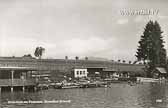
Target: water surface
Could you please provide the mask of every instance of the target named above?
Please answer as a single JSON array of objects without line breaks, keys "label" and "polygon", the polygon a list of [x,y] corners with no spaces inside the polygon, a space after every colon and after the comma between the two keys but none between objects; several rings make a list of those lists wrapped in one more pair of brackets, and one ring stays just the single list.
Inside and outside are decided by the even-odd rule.
[{"label": "water surface", "polygon": [[[147,84],[139,84],[135,86],[131,86],[127,84],[113,84],[112,83],[111,88],[96,88],[76,89],[51,89],[38,92],[24,92],[26,93],[20,92],[16,92],[12,93],[8,92],[4,92],[0,94],[0,102],[2,107],[9,108],[164,108],[168,107],[168,84],[153,83],[149,83]],[[70,102],[43,104],[7,104],[7,101],[31,101],[38,101],[43,100],[41,101],[48,100],[48,101],[55,100],[70,100]],[[159,98],[162,102],[156,102]]]}]

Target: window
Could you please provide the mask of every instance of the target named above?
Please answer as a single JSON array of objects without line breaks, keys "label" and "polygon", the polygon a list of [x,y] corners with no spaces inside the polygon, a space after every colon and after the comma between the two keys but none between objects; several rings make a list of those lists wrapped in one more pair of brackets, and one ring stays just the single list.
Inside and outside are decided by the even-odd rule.
[{"label": "window", "polygon": [[77,71],[76,73],[78,76],[79,72],[79,71]]},{"label": "window", "polygon": [[84,76],[85,75],[85,71],[83,71]]},{"label": "window", "polygon": [[82,71],[80,71],[80,75],[82,75]]}]

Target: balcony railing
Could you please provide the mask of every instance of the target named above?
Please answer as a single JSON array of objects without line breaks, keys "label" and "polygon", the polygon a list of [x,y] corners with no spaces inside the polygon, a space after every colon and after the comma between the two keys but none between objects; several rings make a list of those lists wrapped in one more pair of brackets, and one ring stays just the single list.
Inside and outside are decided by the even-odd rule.
[{"label": "balcony railing", "polygon": [[35,79],[12,79],[14,80],[10,79],[0,79],[0,86],[29,86],[33,85],[31,86],[36,85]]},{"label": "balcony railing", "polygon": [[11,81],[12,83],[11,79],[0,79],[0,86],[11,86],[12,85]]}]

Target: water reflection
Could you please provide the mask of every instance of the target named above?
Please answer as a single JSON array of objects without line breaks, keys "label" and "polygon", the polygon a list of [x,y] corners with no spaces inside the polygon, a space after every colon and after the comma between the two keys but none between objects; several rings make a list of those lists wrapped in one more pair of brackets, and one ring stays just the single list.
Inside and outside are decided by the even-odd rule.
[{"label": "water reflection", "polygon": [[[166,94],[167,89],[168,90],[167,86],[168,88],[168,85],[164,83],[154,83],[150,85],[150,92],[151,106],[154,106],[159,108],[162,107],[160,108],[165,108],[168,101],[167,102],[168,97],[167,99],[168,94]],[[157,102],[155,101],[159,99],[160,100],[162,100],[162,102]]]},{"label": "water reflection", "polygon": [[[140,84],[135,86],[131,86],[126,84],[112,84],[111,88],[97,88],[77,89],[53,89],[37,92],[24,92],[26,93],[20,92],[16,92],[12,93],[8,92],[1,93],[0,99],[1,105],[6,107],[9,108],[17,107],[18,108],[152,108],[166,108],[167,106],[167,102],[168,94],[167,89],[168,91],[168,85],[166,84],[155,83],[152,83],[148,84]],[[71,100],[71,102],[69,103],[65,103],[45,104],[7,104],[7,100],[8,102],[9,100],[11,101],[22,100],[20,101],[27,100],[37,101],[42,100]],[[161,99],[164,101],[160,103],[156,102],[157,99]]]}]

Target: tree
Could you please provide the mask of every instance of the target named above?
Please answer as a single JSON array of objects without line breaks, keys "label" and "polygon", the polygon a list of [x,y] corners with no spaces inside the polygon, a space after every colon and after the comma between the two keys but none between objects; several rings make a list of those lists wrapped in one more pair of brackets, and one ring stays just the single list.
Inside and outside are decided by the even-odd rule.
[{"label": "tree", "polygon": [[124,60],[121,62],[125,63],[127,61]]},{"label": "tree", "polygon": [[146,25],[146,26],[139,42],[138,41],[139,45],[137,49],[137,51],[135,56],[136,56],[138,61],[148,62],[148,68],[147,66],[148,70],[147,75],[149,77],[151,77],[151,73],[154,68],[158,66],[160,67],[164,67],[166,64],[166,50],[164,48],[163,42],[164,44],[161,28],[158,22],[157,21],[153,22],[155,21],[149,21]]},{"label": "tree", "polygon": [[74,58],[77,60],[80,58],[77,56]]},{"label": "tree", "polygon": [[[37,56],[41,61],[42,54],[44,53],[45,49],[46,48],[40,47],[36,47],[34,54],[36,58]],[[39,81],[40,77],[40,66],[37,61],[38,68],[39,68],[37,72],[39,75],[39,77],[37,78]]]},{"label": "tree", "polygon": [[65,56],[65,59],[68,60],[68,56]]},{"label": "tree", "polygon": [[133,64],[136,64],[137,62],[138,61],[134,61]]},{"label": "tree", "polygon": [[85,57],[85,60],[88,60],[88,57]]},{"label": "tree", "polygon": [[168,56],[166,59],[166,69],[168,73]]},{"label": "tree", "polygon": [[30,54],[26,54],[22,57],[28,57],[32,58],[32,55]]},{"label": "tree", "polygon": [[41,47],[36,47],[34,54],[34,55],[40,59],[41,59],[43,52],[44,54],[45,48]]}]

